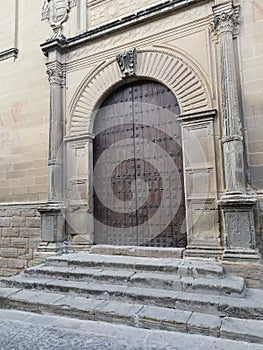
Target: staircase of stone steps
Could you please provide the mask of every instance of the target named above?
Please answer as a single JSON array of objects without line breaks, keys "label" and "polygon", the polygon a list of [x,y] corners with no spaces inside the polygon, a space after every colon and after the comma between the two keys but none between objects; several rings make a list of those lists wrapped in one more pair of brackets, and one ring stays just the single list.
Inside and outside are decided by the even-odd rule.
[{"label": "staircase of stone steps", "polygon": [[84,319],[97,320],[127,324],[137,327],[153,328],[202,334],[218,337],[248,341],[263,344],[263,290],[246,288],[243,278],[224,273],[222,266],[215,261],[202,259],[183,259],[180,249],[168,249],[164,250],[156,248],[95,246],[90,253],[74,253],[51,257],[47,259],[46,263],[26,270],[20,275],[0,280],[0,307],[44,313],[64,315]]}]

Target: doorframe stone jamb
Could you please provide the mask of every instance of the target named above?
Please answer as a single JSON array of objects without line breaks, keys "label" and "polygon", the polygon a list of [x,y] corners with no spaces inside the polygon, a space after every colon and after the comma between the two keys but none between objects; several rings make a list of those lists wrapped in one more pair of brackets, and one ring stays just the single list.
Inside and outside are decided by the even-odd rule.
[{"label": "doorframe stone jamb", "polygon": [[[87,150],[88,165],[86,174],[87,180],[87,192],[86,194],[87,198],[77,205],[78,209],[71,205],[69,198],[65,199],[66,207],[65,211],[66,223],[67,221],[66,228],[69,240],[69,247],[70,251],[88,251],[92,245],[94,240],[94,228],[93,207],[93,171],[88,171],[93,168],[93,141],[96,135],[88,133],[72,136],[64,136],[64,148],[66,152],[70,146],[76,148],[84,145]],[[74,228],[75,220],[78,220],[78,226],[84,227],[78,232],[74,232]],[[64,167],[65,174],[67,171],[66,164],[65,162]],[[68,183],[69,178],[65,179]]]},{"label": "doorframe stone jamb", "polygon": [[[184,143],[191,141],[184,138],[184,130],[188,130],[192,129],[193,137],[195,130],[209,126],[212,130],[213,143],[210,150],[212,159],[203,159],[205,165],[207,163],[207,168],[203,167],[202,172],[209,169],[211,172],[208,182],[214,184],[211,194],[208,187],[204,196],[199,194],[195,199],[195,193],[190,193],[189,188],[190,187],[196,188],[187,183],[188,178],[187,172],[192,172],[195,166],[191,170],[186,168],[186,159],[184,159],[185,202],[186,204],[187,240],[187,246],[183,256],[188,257],[217,258],[222,258],[223,249],[221,239],[218,215],[217,199],[218,187],[217,189],[216,172],[217,174],[215,159],[215,141],[214,137],[215,119],[217,116],[217,110],[213,109],[209,110],[205,110],[192,113],[182,114],[178,118],[181,124],[182,134],[182,144],[184,157],[190,158],[190,154],[186,154],[191,150],[184,149]],[[196,239],[194,231],[194,223],[192,220],[191,205],[196,202],[203,206],[203,211],[214,217],[214,225],[207,230],[207,226],[201,231],[198,234],[198,240]],[[195,145],[198,150],[205,156],[201,145]],[[207,220],[201,220],[207,224]],[[196,141],[199,139],[195,135]],[[198,172],[201,168],[197,170]]]}]

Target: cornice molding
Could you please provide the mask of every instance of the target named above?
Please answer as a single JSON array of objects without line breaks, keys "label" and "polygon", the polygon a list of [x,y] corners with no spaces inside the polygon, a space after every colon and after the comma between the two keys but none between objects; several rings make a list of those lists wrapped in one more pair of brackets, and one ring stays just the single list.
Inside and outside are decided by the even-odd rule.
[{"label": "cornice molding", "polygon": [[16,48],[11,48],[0,52],[0,61],[2,61],[13,57],[16,58],[17,58],[18,53],[18,49]]},{"label": "cornice molding", "polygon": [[105,34],[109,34],[118,30],[122,30],[135,24],[137,25],[158,17],[161,16],[167,15],[169,12],[178,11],[187,7],[194,6],[209,2],[209,0],[167,0],[169,1],[164,1],[159,4],[155,5],[143,10],[140,10],[132,14],[117,20],[114,20],[108,23],[87,31],[76,36],[68,39],[63,39],[57,38],[54,40],[50,40],[40,45],[42,50],[46,55],[50,51],[54,50],[58,50],[61,52],[67,52],[77,47],[85,44],[90,41],[105,35]]}]

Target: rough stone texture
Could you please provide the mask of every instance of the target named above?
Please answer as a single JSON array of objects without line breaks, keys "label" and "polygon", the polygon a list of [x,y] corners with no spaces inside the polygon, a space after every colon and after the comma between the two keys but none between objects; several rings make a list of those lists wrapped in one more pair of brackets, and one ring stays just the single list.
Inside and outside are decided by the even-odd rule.
[{"label": "rough stone texture", "polygon": [[[90,320],[131,325],[135,327],[168,330],[174,332],[195,333],[207,335],[214,337],[222,337],[239,340],[249,339],[250,342],[261,344],[263,339],[260,333],[263,323],[263,291],[259,289],[244,289],[244,279],[222,274],[217,275],[219,271],[215,262],[203,262],[187,259],[187,261],[161,258],[148,258],[77,253],[48,258],[48,264],[28,269],[25,273],[0,280],[0,308],[12,308],[40,313],[56,314]],[[187,283],[189,288],[178,290],[170,283],[175,278],[182,280],[183,286]],[[147,267],[144,271],[136,271],[136,266]],[[162,271],[152,272],[154,264]],[[169,266],[174,269],[174,275],[165,271],[170,271]],[[177,269],[183,266],[188,269]],[[194,268],[195,276],[191,275]],[[139,279],[134,278],[138,273]],[[187,278],[186,271],[190,274]],[[57,264],[62,261],[62,265]]]},{"label": "rough stone texture", "polygon": [[28,205],[26,206],[0,206],[1,211],[0,224],[0,276],[9,276],[14,275],[24,270],[24,268],[29,267],[33,262],[33,255],[40,241],[40,217],[35,205]]},{"label": "rough stone texture", "polygon": [[221,337],[226,338],[239,339],[241,340],[263,344],[263,321],[247,320],[241,320],[229,318],[224,318],[222,324],[222,326],[220,331]]},{"label": "rough stone texture", "polygon": [[163,326],[167,329],[171,328],[171,329],[175,330],[186,331],[186,326],[189,319],[192,313],[189,311],[185,311],[170,309],[161,309],[158,307],[150,306],[146,306],[138,313],[139,322],[146,327],[153,328],[157,328],[161,329]]},{"label": "rough stone texture", "polygon": [[91,248],[90,253],[95,254],[100,254],[124,255],[133,256],[144,257],[169,258],[182,258],[184,250],[183,248],[166,248],[150,247],[144,248],[146,247],[132,246],[120,246],[100,245],[95,245]]},{"label": "rough stone texture", "polygon": [[187,330],[193,333],[203,334],[210,335],[218,337],[219,335],[220,329],[222,322],[221,318],[217,316],[211,315],[205,315],[201,313],[193,312],[190,317],[187,323]]},{"label": "rough stone texture", "polygon": [[250,288],[263,288],[263,265],[261,264],[234,263],[224,262],[223,266],[224,266],[225,271],[242,277],[246,279],[247,286]]},{"label": "rough stone texture", "polygon": [[60,350],[64,349],[73,350],[96,350],[100,349],[107,350],[187,350],[193,348],[197,350],[211,349],[216,350],[228,349],[243,350],[262,350],[263,346],[240,341],[235,341],[204,336],[186,334],[156,330],[139,329],[131,327],[88,321],[56,316],[36,315],[37,314],[8,310],[0,310],[0,328],[1,350],[17,350],[22,348],[25,350],[37,349],[42,350]]}]

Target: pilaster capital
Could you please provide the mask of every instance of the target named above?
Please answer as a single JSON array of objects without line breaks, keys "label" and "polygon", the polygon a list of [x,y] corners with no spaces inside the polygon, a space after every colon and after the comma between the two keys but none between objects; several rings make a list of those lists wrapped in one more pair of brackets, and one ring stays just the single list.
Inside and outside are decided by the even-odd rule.
[{"label": "pilaster capital", "polygon": [[230,33],[233,35],[237,35],[239,31],[240,19],[240,8],[239,6],[233,7],[229,4],[219,4],[221,5],[214,6],[213,9],[214,14],[213,25],[214,32],[218,35],[220,35],[226,33]]},{"label": "pilaster capital", "polygon": [[48,76],[49,81],[51,86],[54,85],[64,86],[65,84],[65,78],[66,76],[64,68],[60,63],[54,63],[56,64],[47,65],[47,70],[46,72]]}]

